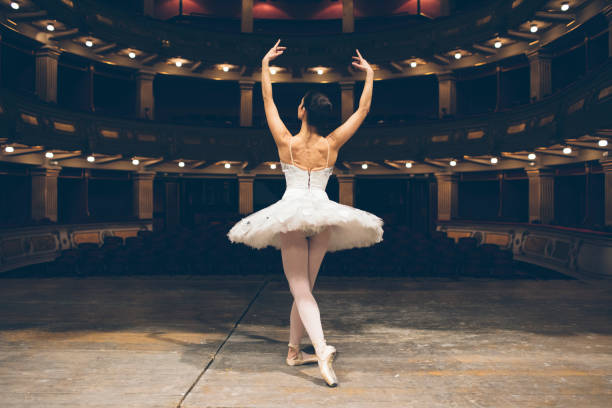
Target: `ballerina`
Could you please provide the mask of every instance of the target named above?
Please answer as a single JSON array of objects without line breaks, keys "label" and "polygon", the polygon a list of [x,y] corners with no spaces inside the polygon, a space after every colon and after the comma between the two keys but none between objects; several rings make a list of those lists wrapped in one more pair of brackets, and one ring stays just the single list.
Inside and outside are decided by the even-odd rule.
[{"label": "ballerina", "polygon": [[[290,323],[289,349],[286,361],[288,365],[298,365],[317,362],[322,376],[329,387],[337,386],[338,381],[332,365],[336,352],[335,347],[327,344],[323,332],[318,305],[312,294],[313,287],[325,253],[346,249],[370,246],[382,241],[383,231],[383,220],[374,214],[330,200],[324,190],[333,171],[339,150],[355,133],[363,122],[370,109],[373,85],[373,70],[357,49],[352,63],[354,67],[366,73],[366,78],[358,109],[341,125],[326,137],[319,134],[332,113],[332,104],[326,95],[315,91],[308,91],[301,100],[297,113],[301,123],[301,130],[293,137],[280,118],[272,96],[269,62],[283,54],[287,47],[280,46],[280,38],[262,59],[262,91],[267,122],[271,133],[276,143],[287,186],[283,198],[273,204],[249,215],[237,222],[227,234],[230,241],[243,243],[257,249],[272,246],[281,251],[283,268],[294,300],[291,310]],[[315,350],[314,356],[300,350],[300,344],[305,330]]]}]

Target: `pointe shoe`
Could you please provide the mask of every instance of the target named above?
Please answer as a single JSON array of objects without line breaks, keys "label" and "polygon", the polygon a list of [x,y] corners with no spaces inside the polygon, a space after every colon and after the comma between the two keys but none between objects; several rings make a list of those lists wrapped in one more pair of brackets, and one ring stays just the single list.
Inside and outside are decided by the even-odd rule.
[{"label": "pointe shoe", "polygon": [[299,345],[296,345],[289,343],[289,347],[293,349],[298,351],[297,355],[293,358],[287,358],[286,361],[287,365],[292,366],[302,365],[305,364],[314,363],[318,361],[318,359],[315,355],[303,352],[299,349]]},{"label": "pointe shoe", "polygon": [[316,348],[317,352],[318,363],[321,374],[327,385],[331,387],[335,387],[338,385],[338,381],[332,366],[332,363],[336,354],[336,350],[334,346],[326,345],[325,344],[324,348]]}]

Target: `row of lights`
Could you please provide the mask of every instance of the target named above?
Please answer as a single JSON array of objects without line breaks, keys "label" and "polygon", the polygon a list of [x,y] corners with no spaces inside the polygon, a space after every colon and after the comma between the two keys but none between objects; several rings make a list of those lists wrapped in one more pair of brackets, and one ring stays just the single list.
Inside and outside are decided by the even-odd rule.
[{"label": "row of lights", "polygon": [[[608,146],[608,140],[604,139],[598,140],[598,146],[603,147]],[[573,150],[571,147],[564,147],[562,151],[565,154],[571,154]],[[8,153],[14,152],[14,147],[9,145],[5,147],[4,151]],[[490,164],[497,164],[500,160],[496,157],[490,157]],[[50,159],[54,157],[54,153],[50,151],[45,152],[45,157]],[[535,160],[538,156],[534,153],[529,153],[527,157],[530,160]],[[94,162],[96,158],[92,155],[87,155],[87,162]],[[453,159],[449,163],[450,167],[455,167],[457,165],[457,161]],[[140,164],[139,160],[134,158],[131,163],[136,166]],[[412,168],[413,163],[409,162],[405,162],[405,168]],[[178,164],[179,167],[185,167],[185,161],[179,161]],[[364,170],[368,168],[368,164],[364,162],[361,166]],[[225,163],[224,166],[227,170],[231,167],[231,163]],[[276,169],[276,164],[272,163],[274,164],[270,164],[270,169]]]}]

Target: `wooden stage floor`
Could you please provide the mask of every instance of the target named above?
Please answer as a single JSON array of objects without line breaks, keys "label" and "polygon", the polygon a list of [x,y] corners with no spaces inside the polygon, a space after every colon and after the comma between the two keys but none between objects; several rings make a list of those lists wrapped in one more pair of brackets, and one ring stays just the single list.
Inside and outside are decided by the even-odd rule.
[{"label": "wooden stage floor", "polygon": [[320,276],[315,288],[327,341],[339,350],[335,366],[340,386],[329,389],[321,378],[316,364],[292,368],[285,364],[291,296],[283,276],[191,276],[52,278],[0,278],[0,408],[111,407],[189,407],[422,407],[610,407],[612,403],[612,282],[565,280],[516,280],[397,278],[343,278]]}]

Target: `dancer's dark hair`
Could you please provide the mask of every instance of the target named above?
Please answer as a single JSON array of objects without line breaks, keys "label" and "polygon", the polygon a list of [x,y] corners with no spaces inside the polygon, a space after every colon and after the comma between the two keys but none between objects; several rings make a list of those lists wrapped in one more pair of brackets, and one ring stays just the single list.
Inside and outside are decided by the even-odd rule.
[{"label": "dancer's dark hair", "polygon": [[332,114],[332,103],[326,95],[318,91],[312,90],[308,90],[304,96],[304,107],[307,113],[307,118],[308,124],[316,128],[318,133],[321,131],[327,126]]}]

